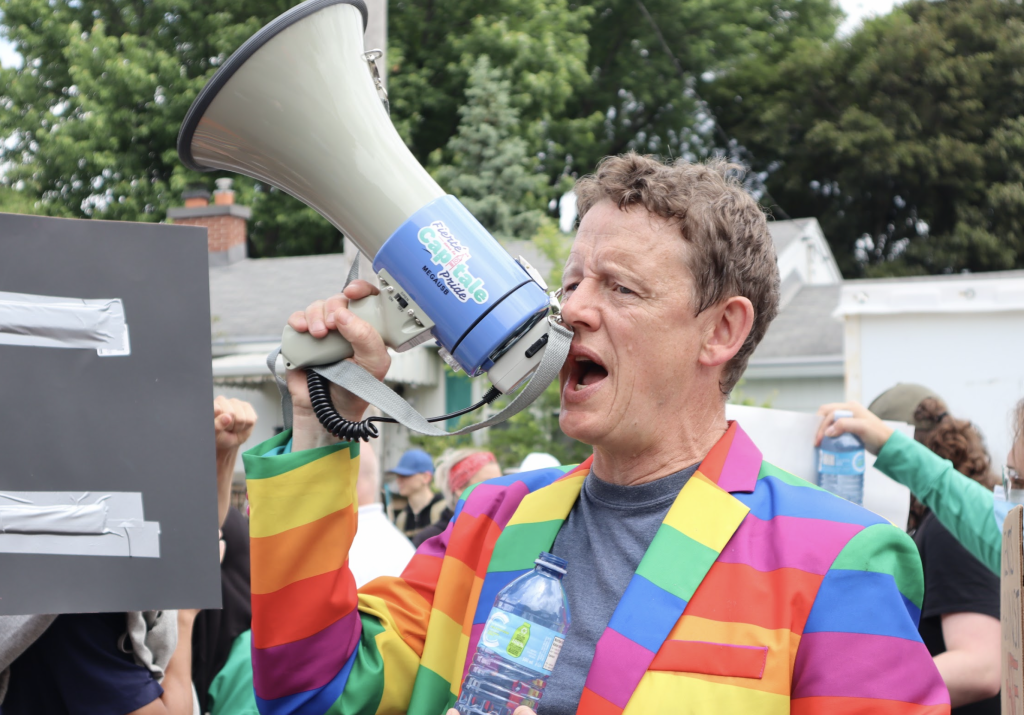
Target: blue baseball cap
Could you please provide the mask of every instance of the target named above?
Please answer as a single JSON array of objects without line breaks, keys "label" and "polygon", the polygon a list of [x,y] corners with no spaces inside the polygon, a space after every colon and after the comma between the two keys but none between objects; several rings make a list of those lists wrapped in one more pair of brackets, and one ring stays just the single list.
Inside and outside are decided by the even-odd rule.
[{"label": "blue baseball cap", "polygon": [[434,473],[434,466],[431,458],[424,450],[414,449],[405,452],[402,456],[397,466],[387,471],[402,476],[409,476],[414,474],[426,472]]}]

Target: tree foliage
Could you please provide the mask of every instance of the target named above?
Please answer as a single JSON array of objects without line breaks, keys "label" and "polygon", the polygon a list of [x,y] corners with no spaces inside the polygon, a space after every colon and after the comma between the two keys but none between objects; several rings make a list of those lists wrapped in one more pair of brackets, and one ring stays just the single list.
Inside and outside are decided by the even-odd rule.
[{"label": "tree foliage", "polygon": [[0,186],[0,212],[8,213],[31,214],[37,214],[38,211],[33,200],[24,192],[14,190],[10,188]]},{"label": "tree foliage", "polygon": [[[180,191],[195,183],[212,188],[215,176],[189,172],[179,162],[175,147],[178,130],[190,103],[227,56],[261,26],[293,4],[284,0],[181,2],[177,0],[0,0],[6,33],[25,60],[21,69],[0,69],[0,134],[6,141],[0,148],[0,164],[7,163],[2,182],[39,201],[39,210],[50,215],[146,221],[163,221],[167,207],[180,205]],[[324,220],[288,196],[243,179],[236,182],[236,189],[255,209],[251,233],[258,252],[274,253],[340,250],[340,235]]]},{"label": "tree foliage", "polygon": [[[633,147],[672,155],[708,151],[712,143],[696,97],[704,84],[741,60],[754,58],[767,67],[786,55],[799,39],[830,34],[835,12],[830,0],[782,0],[766,10],[752,0],[644,0],[429,0],[392,0],[389,9],[389,84],[394,122],[420,162],[456,167],[444,180],[494,217],[506,210],[488,203],[481,194],[486,186],[500,186],[515,227],[502,218],[501,230],[522,237],[549,201],[563,192],[571,174],[591,171],[601,155]],[[180,122],[195,96],[229,54],[255,30],[294,4],[294,0],[133,0],[0,0],[5,33],[25,59],[24,67],[0,71],[0,165],[6,166],[0,184],[18,187],[47,214],[161,221],[167,208],[178,204],[181,190],[196,182],[211,188],[214,177],[186,171],[177,160],[175,141]],[[251,241],[258,256],[339,250],[341,238],[327,222],[283,193],[244,179],[235,181],[240,200],[252,205]],[[482,57],[488,57],[493,74],[485,83],[507,83],[506,120],[499,122],[500,142],[472,128],[468,112],[487,113],[469,82]],[[484,160],[466,145],[483,141],[516,159],[516,189],[487,178],[476,186],[459,186]],[[502,157],[490,156],[494,168]]]},{"label": "tree foliage", "polygon": [[498,239],[531,239],[545,219],[543,208],[549,187],[546,176],[536,171],[537,160],[529,156],[526,139],[516,134],[520,112],[511,104],[509,83],[500,69],[491,67],[489,57],[483,54],[476,61],[471,71],[466,92],[466,103],[459,109],[460,121],[457,130],[445,146],[450,161],[442,164],[442,150],[435,150],[431,156],[435,177],[444,188],[459,198],[469,211]]},{"label": "tree foliage", "polygon": [[437,150],[445,150],[459,123],[471,69],[480,56],[489,55],[492,67],[501,68],[510,83],[511,106],[521,113],[518,135],[525,139],[531,156],[539,158],[550,183],[549,197],[558,194],[567,175],[591,172],[601,156],[633,149],[670,156],[707,154],[725,142],[710,133],[712,125],[698,98],[705,84],[741,61],[770,68],[808,37],[822,42],[833,35],[838,12],[832,0],[781,0],[767,7],[752,0],[643,0],[582,0],[574,4],[561,0],[392,0],[389,13],[389,46],[390,84],[396,124],[421,162]]},{"label": "tree foliage", "polygon": [[531,154],[541,147],[545,124],[564,115],[571,96],[589,86],[587,61],[589,9],[561,0],[392,0],[389,6],[389,94],[393,97],[392,116],[399,130],[419,160],[425,163],[433,151],[446,149],[460,122],[459,108],[465,103],[470,74],[480,57],[486,55],[494,68],[500,68],[509,85],[509,103],[519,114],[518,134],[529,141]]},{"label": "tree foliage", "polygon": [[851,37],[826,43],[805,42],[772,72],[741,67],[718,83],[714,105],[720,119],[752,152],[756,168],[769,171],[768,189],[791,216],[817,216],[845,275],[850,276],[995,270],[1024,266],[1024,5],[1004,0],[914,0],[884,17],[870,21]]},{"label": "tree foliage", "polygon": [[574,94],[569,112],[573,118],[600,117],[600,122],[592,135],[580,135],[573,124],[552,127],[552,153],[569,155],[573,171],[589,172],[601,157],[630,149],[667,156],[701,157],[724,147],[725,138],[712,132],[713,123],[700,101],[706,86],[739,62],[768,69],[790,54],[800,41],[810,38],[821,42],[834,34],[839,11],[831,0],[783,0],[766,4],[747,0],[715,0],[709,3],[690,0],[591,0],[585,4],[593,11],[589,41],[588,69],[593,82],[585,92]]}]

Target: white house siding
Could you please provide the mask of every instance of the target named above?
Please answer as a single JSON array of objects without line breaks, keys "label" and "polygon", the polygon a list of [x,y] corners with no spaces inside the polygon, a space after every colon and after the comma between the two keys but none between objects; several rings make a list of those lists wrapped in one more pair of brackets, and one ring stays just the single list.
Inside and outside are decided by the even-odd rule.
[{"label": "white house siding", "polygon": [[820,405],[830,402],[843,401],[845,392],[843,376],[829,377],[767,378],[759,379],[745,378],[731,397],[733,402],[751,403],[756,406],[766,406],[777,409],[800,412],[815,412]]},{"label": "white house siding", "polygon": [[1024,271],[877,281],[849,281],[844,285],[839,313],[845,315],[847,390],[848,397],[868,404],[882,392],[899,382],[920,383],[934,390],[944,398],[954,416],[971,420],[982,430],[995,466],[1003,463],[1012,441],[1011,416],[1014,405],[1024,394]]}]

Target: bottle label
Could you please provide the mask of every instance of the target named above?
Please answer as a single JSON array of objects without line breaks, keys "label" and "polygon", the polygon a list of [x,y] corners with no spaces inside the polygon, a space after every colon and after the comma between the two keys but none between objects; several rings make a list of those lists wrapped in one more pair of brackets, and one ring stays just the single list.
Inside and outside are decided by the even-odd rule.
[{"label": "bottle label", "polygon": [[550,674],[556,662],[564,641],[564,636],[556,631],[531,622],[519,616],[494,607],[491,611],[480,639],[480,644],[505,659],[535,671],[545,676]]},{"label": "bottle label", "polygon": [[822,474],[863,474],[865,470],[865,455],[863,450],[848,452],[837,452],[821,449],[819,453],[819,460],[818,471]]}]

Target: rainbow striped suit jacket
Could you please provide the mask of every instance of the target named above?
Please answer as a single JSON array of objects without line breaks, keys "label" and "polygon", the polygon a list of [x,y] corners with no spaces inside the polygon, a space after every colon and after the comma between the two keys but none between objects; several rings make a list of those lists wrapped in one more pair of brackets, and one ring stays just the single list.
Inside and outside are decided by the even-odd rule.
[{"label": "rainbow striped suit jacket", "polygon": [[[948,693],[917,631],[923,587],[919,554],[908,536],[875,515],[762,461],[760,451],[734,422],[675,500],[599,641],[577,712],[581,715],[700,713],[936,715],[949,712]],[[465,493],[446,532],[422,545],[400,578],[380,578],[356,591],[346,558],[356,527],[357,444],[347,444],[273,457],[263,456],[289,439],[286,432],[246,454],[251,525],[253,668],[257,702],[262,713],[442,715],[455,698],[497,591],[532,567],[535,557],[550,546],[578,496],[589,465],[516,474],[481,483]]]}]

